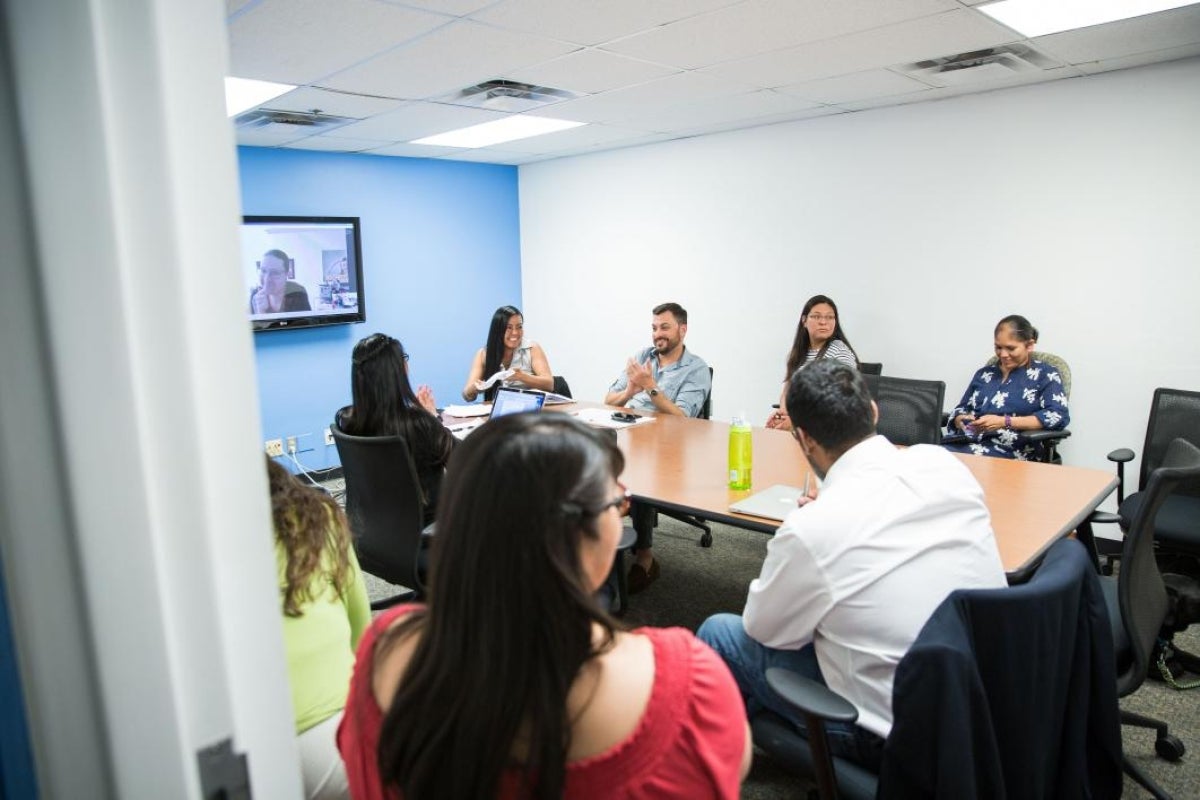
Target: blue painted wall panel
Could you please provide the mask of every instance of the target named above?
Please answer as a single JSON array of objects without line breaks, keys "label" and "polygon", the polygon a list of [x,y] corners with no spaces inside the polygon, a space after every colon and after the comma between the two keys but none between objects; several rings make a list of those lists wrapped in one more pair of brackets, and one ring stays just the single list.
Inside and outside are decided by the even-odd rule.
[{"label": "blue painted wall panel", "polygon": [[458,162],[239,147],[239,166],[244,214],[358,216],[361,221],[367,323],[305,330],[273,331],[254,334],[264,439],[312,434],[299,440],[300,459],[308,469],[337,465],[336,448],[324,445],[322,432],[337,408],[350,402],[350,352],[358,339],[379,330],[399,338],[411,355],[410,374],[415,383],[429,383],[441,405],[456,401],[475,351],[483,345],[492,313],[500,304],[520,304],[520,249],[517,168]]}]

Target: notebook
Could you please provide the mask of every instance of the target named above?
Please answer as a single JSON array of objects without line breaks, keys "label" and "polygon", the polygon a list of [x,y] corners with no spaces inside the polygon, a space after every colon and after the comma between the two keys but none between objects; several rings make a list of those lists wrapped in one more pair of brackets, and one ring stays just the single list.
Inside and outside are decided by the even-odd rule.
[{"label": "notebook", "polygon": [[547,396],[542,392],[504,387],[500,387],[496,391],[492,404],[490,419],[514,413],[531,412],[541,411]]},{"label": "notebook", "polygon": [[731,505],[730,511],[779,521],[783,520],[789,512],[797,507],[797,501],[803,494],[802,488],[776,484],[767,489],[745,498]]}]

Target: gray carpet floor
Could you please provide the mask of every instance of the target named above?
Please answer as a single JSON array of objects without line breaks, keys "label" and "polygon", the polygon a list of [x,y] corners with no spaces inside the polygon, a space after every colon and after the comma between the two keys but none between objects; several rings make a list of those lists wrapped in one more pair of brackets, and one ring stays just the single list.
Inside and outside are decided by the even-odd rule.
[{"label": "gray carpet floor", "polygon": [[[699,547],[699,530],[662,516],[655,537],[656,553],[662,568],[661,578],[644,592],[632,598],[625,622],[631,626],[681,626],[694,630],[709,615],[723,611],[740,613],[749,582],[757,575],[766,551],[767,536],[720,525],[713,525],[714,543],[710,549]],[[1149,679],[1138,691],[1121,701],[1121,706],[1165,720],[1190,751],[1179,762],[1169,763],[1155,756],[1153,731],[1123,727],[1124,750],[1167,792],[1178,798],[1200,798],[1200,690],[1179,691]],[[804,797],[810,785],[790,774],[758,752],[741,796],[747,800],[778,800]],[[368,591],[373,600],[396,594],[397,588],[367,575]],[[1200,653],[1200,634],[1194,629],[1178,636],[1177,643],[1189,652]],[[1152,796],[1126,776],[1124,796],[1132,799]],[[336,492],[341,486],[338,480],[327,485]]]}]

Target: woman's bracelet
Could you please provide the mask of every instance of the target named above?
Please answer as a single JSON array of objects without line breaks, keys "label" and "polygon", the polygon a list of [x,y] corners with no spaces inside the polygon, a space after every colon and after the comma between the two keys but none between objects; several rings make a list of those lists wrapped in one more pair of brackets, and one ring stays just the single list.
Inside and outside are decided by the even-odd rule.
[{"label": "woman's bracelet", "polygon": [[1012,416],[1009,414],[1005,414],[1005,427],[1011,429],[1012,425]]}]

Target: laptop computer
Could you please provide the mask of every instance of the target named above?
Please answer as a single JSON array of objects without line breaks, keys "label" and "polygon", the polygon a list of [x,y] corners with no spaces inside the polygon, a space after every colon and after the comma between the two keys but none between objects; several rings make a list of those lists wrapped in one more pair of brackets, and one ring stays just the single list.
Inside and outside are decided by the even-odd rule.
[{"label": "laptop computer", "polygon": [[781,521],[793,510],[797,508],[797,500],[805,493],[802,488],[776,484],[762,491],[731,504],[730,511],[773,520]]},{"label": "laptop computer", "polygon": [[488,419],[493,419],[507,414],[540,411],[546,401],[546,393],[530,390],[518,389],[506,387],[498,387],[492,402],[492,409]]}]

